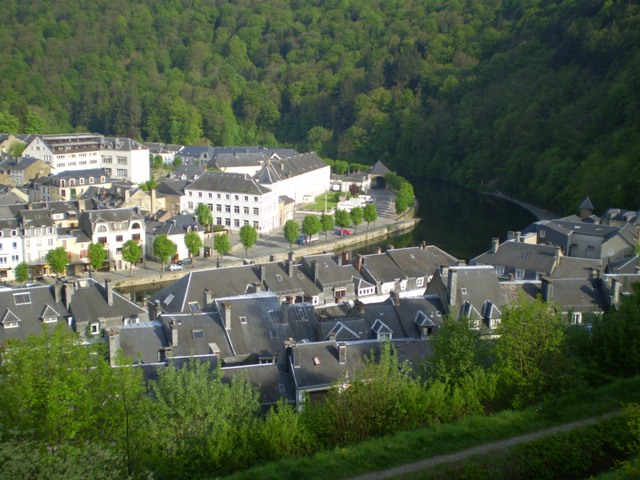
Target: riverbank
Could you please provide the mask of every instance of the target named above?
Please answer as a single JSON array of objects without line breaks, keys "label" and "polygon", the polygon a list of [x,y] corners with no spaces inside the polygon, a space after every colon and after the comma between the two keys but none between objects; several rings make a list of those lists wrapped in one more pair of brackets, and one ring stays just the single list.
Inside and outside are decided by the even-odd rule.
[{"label": "riverbank", "polygon": [[531,213],[539,220],[551,220],[559,218],[559,215],[555,214],[555,213],[532,204],[520,201],[506,195],[499,191],[493,192],[483,192],[481,193],[499,198],[506,200],[514,204],[518,205],[527,210]]}]

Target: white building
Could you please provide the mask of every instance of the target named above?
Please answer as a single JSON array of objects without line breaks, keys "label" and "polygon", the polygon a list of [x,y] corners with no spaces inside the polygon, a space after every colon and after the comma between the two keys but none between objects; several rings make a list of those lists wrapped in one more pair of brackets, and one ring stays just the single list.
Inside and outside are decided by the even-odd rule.
[{"label": "white building", "polygon": [[40,159],[49,164],[55,173],[60,172],[104,168],[113,179],[126,179],[139,183],[147,181],[150,175],[149,154],[149,148],[129,138],[107,137],[97,134],[82,133],[81,134],[47,135],[36,136],[25,148],[23,155]]},{"label": "white building", "polygon": [[203,203],[207,205],[212,212],[215,225],[222,225],[237,230],[248,223],[257,229],[259,233],[267,233],[279,226],[278,197],[272,190],[260,184],[247,175],[222,172],[207,172],[185,187],[185,195],[181,197],[181,211],[193,213],[199,204]]},{"label": "white building", "polygon": [[4,219],[0,221],[0,280],[15,280],[15,269],[17,265],[23,261],[23,239],[20,233],[18,222],[16,219]]},{"label": "white building", "polygon": [[294,214],[291,205],[301,202],[303,197],[314,197],[327,191],[330,184],[330,167],[314,153],[306,153],[284,158],[269,158],[261,169],[253,177],[247,174],[223,172],[207,172],[185,188],[185,196],[181,198],[181,211],[193,213],[200,203],[206,204],[212,211],[215,224],[229,227],[234,231],[246,224],[253,225],[260,234],[267,234],[280,227]]},{"label": "white building", "polygon": [[57,247],[57,232],[56,225],[50,210],[46,208],[37,209],[21,210],[19,216],[21,227],[21,231],[23,238],[23,258],[30,267],[32,276],[39,276],[50,272],[45,258],[48,252]]},{"label": "white building", "polygon": [[90,237],[92,243],[102,243],[107,251],[110,269],[124,269],[129,268],[128,263],[122,259],[122,246],[129,240],[135,240],[141,247],[141,262],[144,255],[145,247],[145,226],[144,217],[137,208],[122,208],[118,209],[83,211],[80,217],[80,226],[86,235]]}]

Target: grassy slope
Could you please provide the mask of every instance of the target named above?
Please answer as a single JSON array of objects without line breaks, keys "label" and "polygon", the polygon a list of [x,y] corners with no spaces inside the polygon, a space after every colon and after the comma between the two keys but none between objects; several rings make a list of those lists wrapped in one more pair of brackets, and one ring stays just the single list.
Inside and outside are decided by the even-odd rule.
[{"label": "grassy slope", "polygon": [[600,389],[583,390],[562,398],[548,401],[522,411],[504,411],[488,417],[473,416],[454,424],[400,433],[393,436],[375,439],[357,445],[321,452],[309,458],[287,459],[240,472],[228,478],[235,480],[259,478],[263,480],[278,479],[346,478],[357,474],[396,466],[498,440],[572,421],[599,415],[620,408],[623,403],[640,401],[640,378],[619,381]]}]

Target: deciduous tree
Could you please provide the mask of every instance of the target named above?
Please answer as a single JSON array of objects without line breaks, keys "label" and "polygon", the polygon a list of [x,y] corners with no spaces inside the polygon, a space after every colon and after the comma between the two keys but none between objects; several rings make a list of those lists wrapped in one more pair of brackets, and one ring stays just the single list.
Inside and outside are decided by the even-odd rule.
[{"label": "deciduous tree", "polygon": [[375,205],[371,203],[369,203],[364,207],[363,212],[363,217],[364,219],[367,223],[367,231],[369,228],[370,222],[374,222],[374,228],[375,226],[375,221],[376,221],[378,217],[377,210]]},{"label": "deciduous tree", "polygon": [[203,242],[198,232],[192,231],[186,233],[184,237],[184,241],[190,257],[192,257],[198,254],[200,250],[203,246]]},{"label": "deciduous tree", "polygon": [[213,223],[213,216],[211,211],[207,204],[201,203],[196,206],[195,212],[196,216],[198,219],[199,223],[205,227],[209,227],[210,231]]},{"label": "deciduous tree", "polygon": [[129,263],[129,275],[131,275],[131,269],[133,264],[137,264],[141,257],[142,253],[140,247],[136,241],[131,239],[129,240],[123,245],[121,253],[122,257],[125,261]]},{"label": "deciduous tree", "polygon": [[53,272],[58,275],[66,273],[66,269],[68,264],[68,260],[67,253],[64,247],[58,247],[51,250],[47,253],[45,258],[47,262],[50,266]]},{"label": "deciduous tree", "polygon": [[88,255],[91,267],[92,267],[94,272],[98,271],[102,268],[104,263],[107,259],[107,255],[108,253],[103,244],[99,242],[95,243],[91,243],[88,248]]},{"label": "deciduous tree", "polygon": [[16,266],[15,271],[15,280],[20,283],[23,283],[27,281],[29,277],[29,268],[27,263],[23,261]]},{"label": "deciduous tree", "polygon": [[336,209],[335,214],[335,223],[340,229],[340,235],[343,236],[344,232],[344,228],[350,225],[352,220],[350,214],[345,210]]},{"label": "deciduous tree", "polygon": [[258,237],[258,233],[255,227],[251,225],[247,224],[240,227],[240,239],[243,246],[245,250],[245,256],[248,257],[248,250],[255,245]]},{"label": "deciduous tree", "polygon": [[351,221],[355,228],[355,232],[357,233],[357,229],[359,225],[363,222],[363,209],[360,207],[355,207],[351,209],[350,214]]},{"label": "deciduous tree", "polygon": [[159,258],[162,264],[162,269],[164,272],[164,266],[171,258],[175,256],[177,251],[177,247],[175,243],[168,238],[166,234],[161,234],[154,240],[153,247],[153,255]]},{"label": "deciduous tree", "polygon": [[299,230],[300,232],[299,224],[294,220],[286,220],[284,227],[284,236],[292,249],[293,244],[299,236]]},{"label": "deciduous tree", "polygon": [[226,233],[215,235],[214,240],[214,249],[218,252],[221,264],[224,256],[231,251],[231,245],[229,237]]},{"label": "deciduous tree", "polygon": [[327,236],[328,232],[329,231],[333,229],[335,225],[335,220],[334,216],[324,213],[326,214],[322,214],[320,218],[322,232],[323,230],[325,234],[325,241],[327,240]]}]

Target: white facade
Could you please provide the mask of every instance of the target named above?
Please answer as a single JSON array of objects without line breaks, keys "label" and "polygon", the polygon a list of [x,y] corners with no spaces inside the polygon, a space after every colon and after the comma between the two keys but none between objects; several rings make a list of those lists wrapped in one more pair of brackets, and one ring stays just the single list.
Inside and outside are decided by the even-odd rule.
[{"label": "white facade", "polygon": [[49,164],[55,172],[83,170],[98,168],[105,168],[111,177],[115,179],[126,179],[139,183],[147,181],[150,175],[149,150],[146,146],[128,138],[106,137],[95,134],[68,134],[64,135],[47,135],[37,136],[25,149],[23,155],[40,159]]},{"label": "white facade", "polygon": [[23,262],[23,239],[18,228],[17,221],[12,219],[10,220],[0,220],[0,280],[15,280],[15,269],[19,263]]},{"label": "white facade", "polygon": [[128,263],[122,259],[121,249],[128,240],[135,240],[141,248],[141,259],[145,250],[145,230],[144,217],[135,209],[123,208],[119,209],[86,211],[81,214],[80,226],[91,239],[92,243],[102,243],[107,251],[110,267],[117,270],[129,268]]}]

